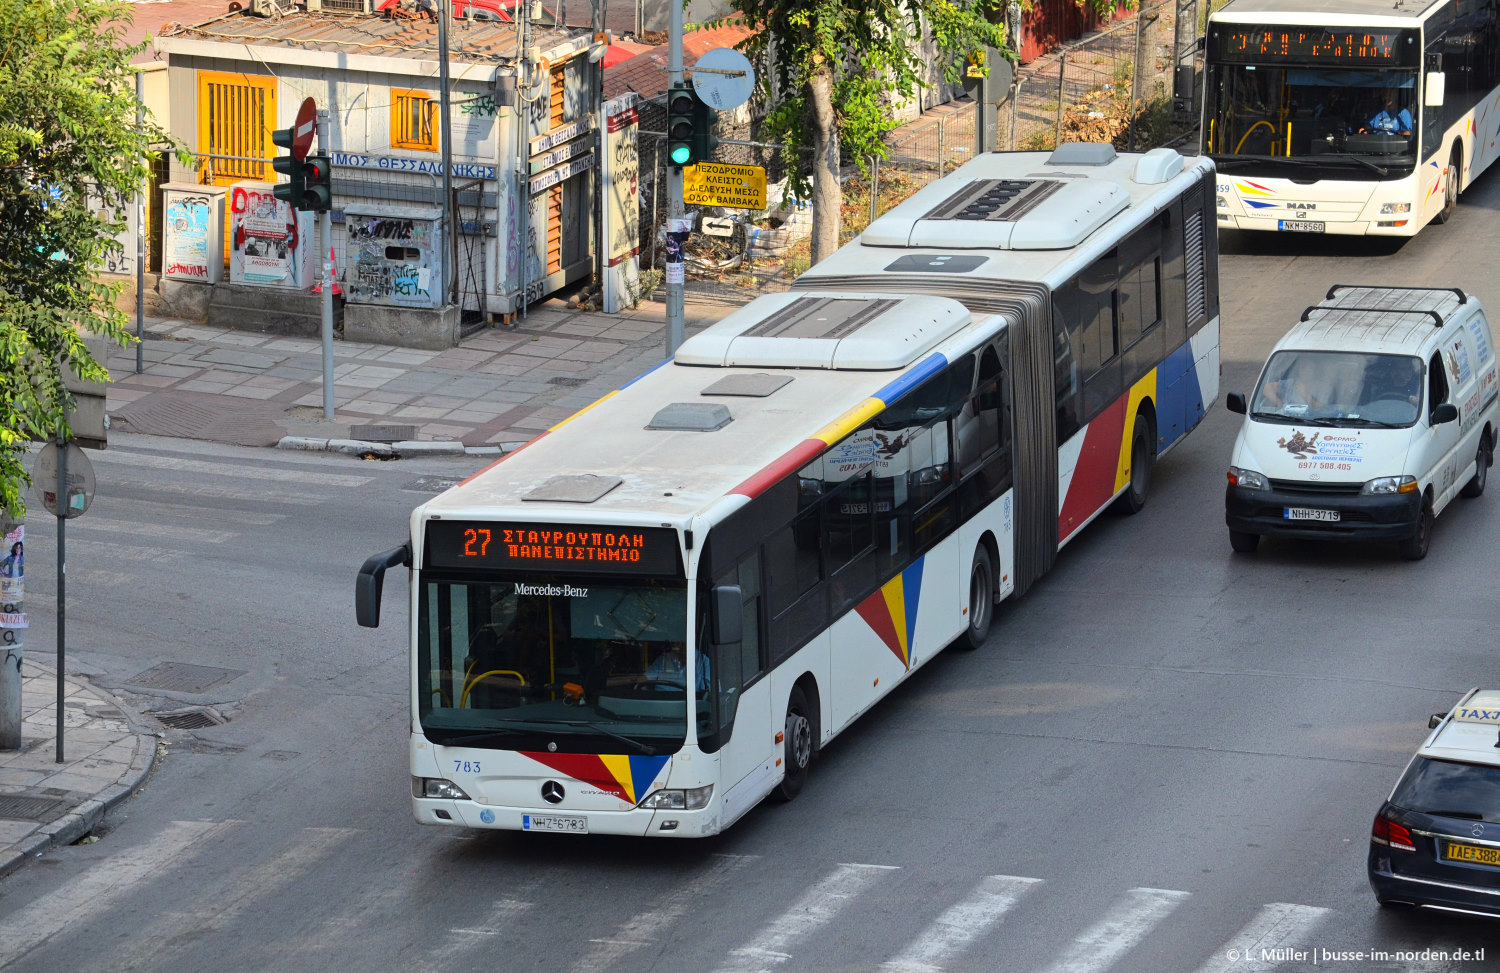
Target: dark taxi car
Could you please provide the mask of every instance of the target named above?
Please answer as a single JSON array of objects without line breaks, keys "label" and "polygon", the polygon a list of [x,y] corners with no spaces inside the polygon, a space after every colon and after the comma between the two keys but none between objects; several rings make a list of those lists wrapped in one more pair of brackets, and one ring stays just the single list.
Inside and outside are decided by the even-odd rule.
[{"label": "dark taxi car", "polygon": [[1431,724],[1436,727],[1404,771],[1395,788],[1374,819],[1368,858],[1368,878],[1380,904],[1404,904],[1500,915],[1500,690],[1474,690],[1465,695],[1450,713],[1434,715]]}]

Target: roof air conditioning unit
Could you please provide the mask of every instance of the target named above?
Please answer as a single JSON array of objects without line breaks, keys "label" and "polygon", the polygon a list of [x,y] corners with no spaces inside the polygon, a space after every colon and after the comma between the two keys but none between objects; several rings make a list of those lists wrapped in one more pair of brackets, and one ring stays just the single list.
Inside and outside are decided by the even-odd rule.
[{"label": "roof air conditioning unit", "polygon": [[251,0],[250,7],[251,13],[257,16],[276,18],[295,11],[296,7],[294,0]]}]

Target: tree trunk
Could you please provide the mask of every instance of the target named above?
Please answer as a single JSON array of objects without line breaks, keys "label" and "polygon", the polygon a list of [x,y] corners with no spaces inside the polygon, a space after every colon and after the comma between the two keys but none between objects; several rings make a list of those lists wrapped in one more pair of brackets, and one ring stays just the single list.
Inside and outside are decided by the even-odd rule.
[{"label": "tree trunk", "polygon": [[841,190],[839,166],[839,142],[834,120],[832,101],[833,80],[831,67],[825,62],[816,69],[809,83],[813,116],[813,224],[811,244],[811,262],[815,265],[837,250],[841,229]]}]

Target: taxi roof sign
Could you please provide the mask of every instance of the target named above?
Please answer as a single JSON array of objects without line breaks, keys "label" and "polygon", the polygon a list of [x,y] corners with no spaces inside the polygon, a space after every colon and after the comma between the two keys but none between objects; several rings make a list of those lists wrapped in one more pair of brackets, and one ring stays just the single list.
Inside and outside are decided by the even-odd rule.
[{"label": "taxi roof sign", "polygon": [[1474,694],[1460,703],[1454,710],[1453,717],[1454,722],[1477,723],[1500,726],[1500,690],[1484,690]]}]

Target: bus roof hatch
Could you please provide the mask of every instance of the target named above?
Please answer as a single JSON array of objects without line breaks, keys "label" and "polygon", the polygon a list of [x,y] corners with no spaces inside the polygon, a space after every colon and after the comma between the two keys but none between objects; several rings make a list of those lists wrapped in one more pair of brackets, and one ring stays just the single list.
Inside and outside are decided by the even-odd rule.
[{"label": "bus roof hatch", "polygon": [[1103,179],[1046,178],[1050,173],[1040,172],[1021,179],[983,179],[970,181],[924,213],[905,205],[875,220],[859,237],[865,245],[896,247],[929,247],[949,249],[1050,250],[1076,247],[1100,226],[1129,206],[1129,193],[1119,184]]},{"label": "bus roof hatch", "polygon": [[842,293],[797,292],[762,296],[680,345],[675,357],[679,364],[695,365],[876,370],[899,369],[911,364],[971,320],[970,312],[959,301],[931,296],[897,296],[875,297]]}]

